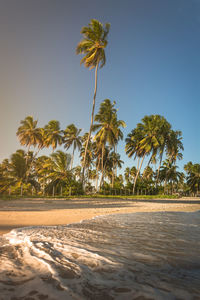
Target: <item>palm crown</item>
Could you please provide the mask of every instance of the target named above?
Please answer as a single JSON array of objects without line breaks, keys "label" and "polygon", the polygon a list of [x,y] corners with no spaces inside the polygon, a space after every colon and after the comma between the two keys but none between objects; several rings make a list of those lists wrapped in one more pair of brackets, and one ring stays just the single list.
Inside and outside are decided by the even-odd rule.
[{"label": "palm crown", "polygon": [[109,32],[110,27],[110,23],[106,23],[104,28],[103,24],[98,21],[99,20],[92,19],[88,26],[84,26],[81,31],[81,35],[82,33],[84,38],[79,42],[79,43],[76,49],[76,53],[78,54],[82,54],[86,55],[81,59],[81,64],[84,63],[85,67],[92,69],[93,68],[100,63],[100,67],[104,67],[106,60],[105,56],[105,52],[104,50],[107,45],[107,39],[106,39]]}]

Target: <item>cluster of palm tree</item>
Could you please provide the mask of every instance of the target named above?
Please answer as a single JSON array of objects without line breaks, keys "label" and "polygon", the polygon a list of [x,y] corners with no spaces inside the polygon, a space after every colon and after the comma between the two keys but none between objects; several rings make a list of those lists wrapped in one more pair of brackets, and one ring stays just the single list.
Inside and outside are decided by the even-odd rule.
[{"label": "cluster of palm tree", "polygon": [[[122,130],[125,126],[125,121],[118,120],[115,103],[106,98],[100,105],[99,112],[95,115],[91,135],[88,142],[88,132],[81,136],[81,130],[73,124],[68,125],[65,130],[61,130],[58,121],[52,120],[42,128],[37,127],[37,122],[30,115],[22,120],[17,131],[17,135],[21,144],[27,147],[27,151],[21,149],[12,154],[9,159],[5,159],[0,165],[0,194],[19,194],[62,195],[67,195],[71,193],[82,193],[82,170],[85,163],[85,185],[88,190],[98,191],[127,189],[134,194],[141,193],[159,193],[192,192],[198,195],[200,186],[200,165],[189,162],[184,168],[187,174],[186,178],[183,172],[178,172],[176,163],[177,159],[181,159],[183,147],[181,140],[181,132],[173,130],[171,126],[164,117],[157,115],[145,116],[127,136],[125,150],[128,156],[137,159],[137,166],[127,167],[124,172],[124,176],[117,174],[117,169],[121,168],[123,163],[117,150],[117,143],[124,138]],[[44,155],[38,156],[39,151],[46,147],[52,147],[52,153],[48,156]],[[81,165],[73,166],[75,150],[79,150],[80,161]],[[59,150],[55,151],[57,146],[61,146],[67,150],[72,149],[72,154]],[[146,167],[141,171],[145,157],[148,157]],[[158,162],[157,170],[155,162]],[[85,156],[86,143],[87,151]],[[152,170],[155,165],[155,171]]]},{"label": "cluster of palm tree", "polygon": [[[125,126],[125,123],[117,118],[117,110],[115,107],[115,102],[112,103],[108,98],[101,103],[99,111],[95,118],[95,123],[92,128],[92,132],[96,132],[96,134],[88,140],[89,133],[85,133],[82,137],[80,134],[82,131],[73,124],[68,125],[65,130],[61,130],[59,122],[55,120],[52,120],[42,128],[37,126],[38,122],[34,120],[32,116],[27,117],[21,121],[17,133],[21,145],[27,147],[27,153],[23,150],[19,150],[11,156],[10,160],[7,159],[2,162],[0,172],[1,192],[9,191],[11,187],[16,190],[20,187],[22,194],[25,187],[30,190],[31,187],[43,194],[46,192],[53,194],[59,190],[61,195],[72,183],[76,186],[75,182],[81,182],[81,166],[73,167],[74,156],[75,150],[79,150],[82,167],[86,168],[85,181],[86,185],[92,185],[90,182],[96,181],[96,189],[102,186],[104,181],[104,177],[110,177],[113,185],[115,176],[117,173],[117,167],[121,167],[120,155],[116,153],[116,146],[119,140],[123,138],[123,134],[120,128]],[[49,156],[44,156],[37,157],[41,149],[52,147],[52,154]],[[67,150],[72,148],[71,155],[60,150],[54,152],[58,146],[62,146]],[[101,179],[98,184],[99,173],[101,170]],[[85,150],[87,146],[87,151],[85,157]]]},{"label": "cluster of palm tree", "polygon": [[182,158],[182,154],[183,146],[181,139],[182,139],[182,135],[181,131],[174,131],[171,127],[170,123],[162,116],[158,115],[151,115],[149,116],[145,116],[140,123],[137,124],[136,128],[131,131],[126,139],[126,147],[125,145],[126,154],[130,157],[134,157],[134,159],[137,159],[137,170],[134,182],[133,189],[133,194],[135,191],[137,180],[145,158],[149,157],[148,161],[147,166],[151,163],[159,162],[157,173],[156,184],[158,183],[159,179],[160,169],[164,155],[166,155],[169,160],[171,164],[175,164],[177,160]]}]

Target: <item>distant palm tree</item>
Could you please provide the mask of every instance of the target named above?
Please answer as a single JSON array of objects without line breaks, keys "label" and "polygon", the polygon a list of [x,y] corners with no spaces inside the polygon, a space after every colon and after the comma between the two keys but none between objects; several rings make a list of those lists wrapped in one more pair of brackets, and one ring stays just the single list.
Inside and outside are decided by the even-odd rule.
[{"label": "distant palm tree", "polygon": [[173,187],[174,183],[178,183],[178,182],[182,177],[182,173],[177,171],[177,167],[178,168],[171,160],[167,159],[163,162],[163,164],[160,170],[160,174],[159,176],[161,181],[164,181],[164,190],[165,192],[167,182],[168,183],[170,183],[171,187],[171,195],[173,192]]},{"label": "distant palm tree", "polygon": [[124,177],[128,185],[129,182],[130,184],[130,173],[131,171],[129,167],[126,167],[125,171],[124,172]]},{"label": "distant palm tree", "polygon": [[181,152],[181,151],[185,150],[184,149],[182,141],[182,133],[183,132],[179,131],[170,130],[167,147],[167,155],[171,162],[175,164],[177,159],[181,160],[183,156]]},{"label": "distant palm tree", "polygon": [[[27,169],[32,160],[33,154],[33,153],[29,151],[29,153],[28,158],[26,153],[24,150],[20,149],[11,155],[10,160],[4,160],[1,166],[2,174],[2,179],[6,179],[5,181],[4,190],[10,188],[8,187],[12,186],[16,188],[20,188],[21,192],[20,192],[22,197],[23,193],[23,189],[26,184],[30,184],[36,188],[38,188],[38,184],[32,175],[30,173],[27,179]],[[0,185],[4,182],[1,182],[0,184]]]},{"label": "distant palm tree", "polygon": [[44,146],[44,138],[43,131],[45,131],[41,128],[38,128],[37,125],[38,121],[37,120],[33,120],[33,116],[27,116],[25,119],[20,122],[21,124],[16,133],[20,141],[21,145],[29,147],[28,148],[26,162],[27,163],[29,153],[30,149],[31,146],[36,147],[38,147],[38,149],[35,154],[35,155],[32,156],[32,160],[29,166],[26,171],[27,172],[26,177],[26,182],[29,175],[33,162],[35,158],[39,152]]},{"label": "distant palm tree", "polygon": [[102,150],[102,157],[101,161],[102,167],[102,173],[103,175],[104,165],[104,161],[103,161],[105,146],[108,145],[110,149],[114,149],[115,152],[115,147],[117,144],[119,140],[123,138],[123,134],[120,127],[125,127],[126,125],[124,121],[120,120],[117,119],[117,111],[115,107],[115,100],[112,104],[109,99],[106,99],[101,103],[98,114],[96,114],[95,118],[95,122],[98,122],[93,125],[93,131],[97,131],[96,136],[95,134],[95,139],[99,146]]},{"label": "distant palm tree", "polygon": [[51,146],[53,150],[53,153],[57,146],[62,144],[63,143],[63,139],[61,134],[60,125],[59,121],[55,120],[51,120],[44,128],[46,137],[45,140],[45,146],[47,147]]},{"label": "distant palm tree", "polygon": [[82,143],[81,140],[81,136],[79,135],[82,129],[77,129],[75,125],[74,124],[70,124],[63,132],[64,136],[63,138],[64,148],[69,149],[72,145],[73,149],[71,162],[71,166],[70,169],[72,169],[74,157],[74,153],[77,147],[79,151],[81,148]]},{"label": "distant palm tree", "polygon": [[[128,157],[130,157],[134,156],[134,159],[138,158],[137,170],[136,174],[134,178],[133,190],[133,194],[135,193],[135,189],[138,176],[139,176],[140,172],[145,156],[147,155],[151,148],[150,149],[146,149],[143,147],[141,147],[140,141],[144,138],[144,134],[142,125],[139,123],[136,128],[129,133],[125,141],[126,141],[125,150]],[[141,163],[140,161],[141,158]]]},{"label": "distant palm tree", "polygon": [[[89,169],[92,163],[94,158],[93,143],[91,137],[90,138],[89,143],[87,143],[88,139],[88,137],[89,133],[85,133],[82,137],[82,147],[80,153],[82,168],[85,162],[85,168]],[[85,156],[85,151],[87,145],[86,159]]]},{"label": "distant palm tree", "polygon": [[32,116],[27,116],[25,119],[20,122],[21,124],[16,133],[20,141],[20,144],[28,147],[28,153],[29,151],[31,146],[35,147],[42,144],[42,137],[41,128],[37,128],[37,125],[38,121],[36,120],[34,121]]},{"label": "distant palm tree", "polygon": [[84,175],[86,159],[86,155],[89,141],[90,139],[93,123],[94,116],[95,104],[97,89],[97,72],[100,65],[100,68],[104,66],[106,61],[105,54],[105,49],[107,45],[107,37],[110,28],[110,24],[106,23],[104,27],[98,20],[92,19],[88,26],[84,26],[81,31],[81,34],[83,34],[83,38],[77,46],[76,51],[77,54],[82,54],[85,56],[81,60],[81,64],[84,63],[85,67],[90,69],[95,68],[95,86],[93,100],[93,104],[91,118],[90,131],[89,129],[88,139],[85,146],[85,150],[83,164],[83,182],[84,180]]},{"label": "distant palm tree", "polygon": [[153,169],[149,166],[147,166],[144,170],[142,176],[145,180],[150,181],[154,180],[153,179],[153,175],[154,175]]},{"label": "distant palm tree", "polygon": [[61,196],[62,194],[63,189],[66,185],[72,178],[72,173],[69,169],[71,161],[71,155],[60,150],[58,150],[50,155],[51,160],[50,161],[50,171],[48,175],[49,182],[46,188],[53,191],[53,197],[55,188],[60,188],[61,192]]},{"label": "distant palm tree", "polygon": [[194,193],[196,192],[198,194],[200,190],[200,164],[192,164],[192,162],[190,162],[184,166],[184,169],[187,173],[187,184]]},{"label": "distant palm tree", "polygon": [[121,168],[120,169],[122,168],[122,164],[125,163],[120,159],[120,155],[117,153],[114,152],[114,151],[110,153],[109,158],[111,162],[112,166],[112,188],[114,184],[115,177],[117,177],[117,168]]}]

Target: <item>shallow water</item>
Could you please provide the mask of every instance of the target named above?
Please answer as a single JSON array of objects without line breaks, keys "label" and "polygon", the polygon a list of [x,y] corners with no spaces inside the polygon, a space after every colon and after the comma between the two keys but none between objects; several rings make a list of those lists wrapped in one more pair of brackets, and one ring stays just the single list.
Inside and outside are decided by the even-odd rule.
[{"label": "shallow water", "polygon": [[125,300],[138,299],[200,299],[200,212],[190,213],[162,212],[157,213],[139,213],[105,216],[67,226],[49,227],[29,227],[12,231],[0,239],[0,300],[22,300],[46,299],[51,300],[84,299],[101,300],[120,299]]}]

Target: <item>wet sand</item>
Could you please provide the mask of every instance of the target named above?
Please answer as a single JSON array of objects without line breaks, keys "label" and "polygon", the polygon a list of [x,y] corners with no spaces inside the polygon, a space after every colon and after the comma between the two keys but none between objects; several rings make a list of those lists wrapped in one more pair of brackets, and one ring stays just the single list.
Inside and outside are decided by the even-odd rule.
[{"label": "wet sand", "polygon": [[188,212],[200,210],[200,198],[163,199],[150,200],[144,199],[107,199],[101,198],[55,199],[56,200],[48,199],[41,199],[36,199],[0,200],[0,235],[7,233],[15,228],[30,226],[64,225],[80,221],[86,219],[101,215],[123,213],[145,212],[166,211],[177,211]]}]

